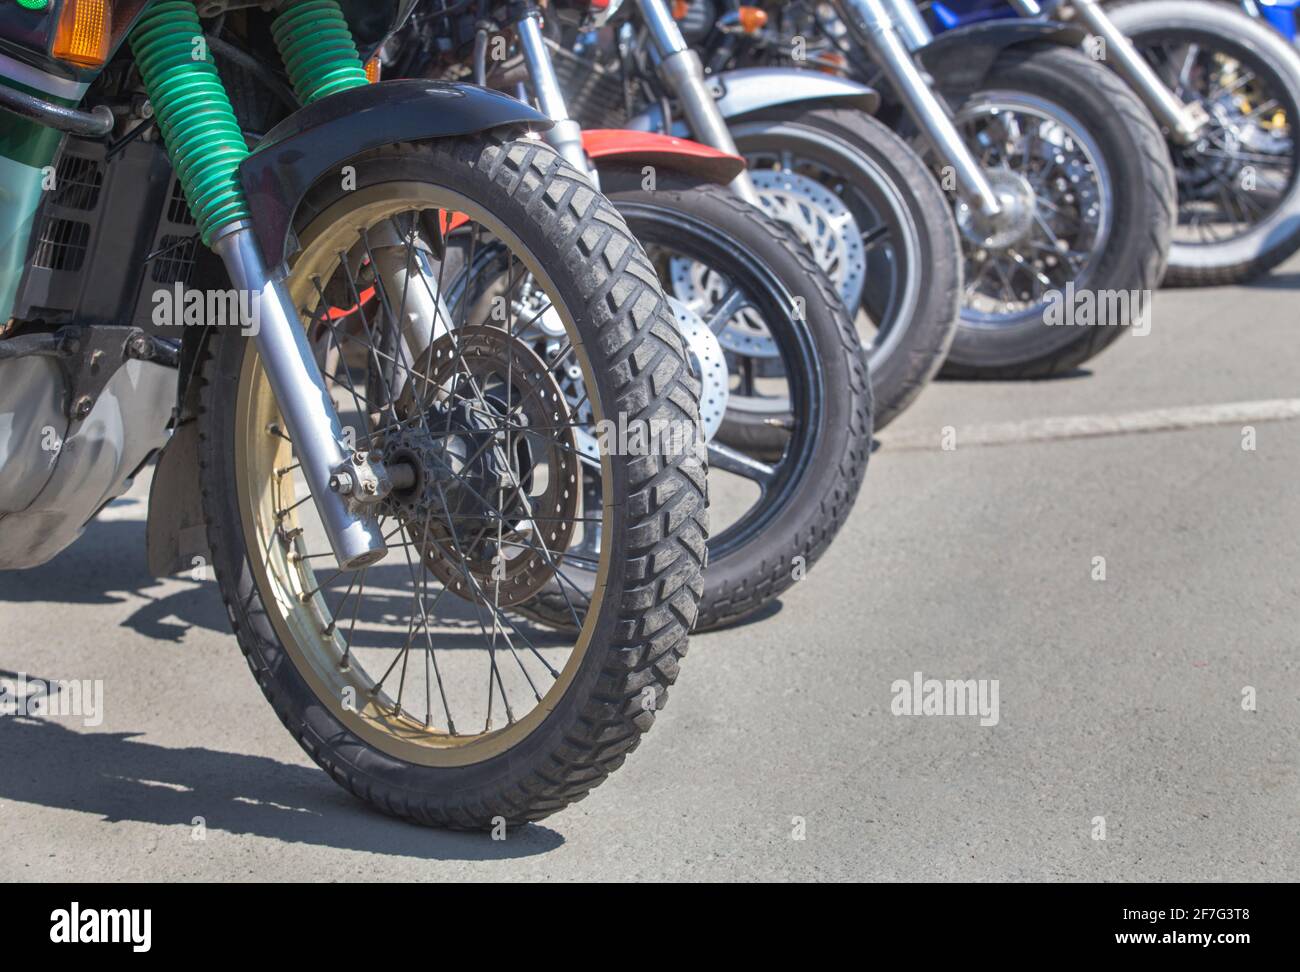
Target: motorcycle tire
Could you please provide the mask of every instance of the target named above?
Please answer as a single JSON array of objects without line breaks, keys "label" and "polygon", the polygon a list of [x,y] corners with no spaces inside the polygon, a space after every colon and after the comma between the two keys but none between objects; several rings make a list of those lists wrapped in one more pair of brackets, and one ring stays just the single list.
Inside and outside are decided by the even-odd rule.
[{"label": "motorcycle tire", "polygon": [[[715,441],[709,444],[712,530],[697,630],[711,630],[738,623],[758,612],[807,573],[832,542],[852,508],[864,477],[871,448],[872,394],[867,365],[855,331],[833,288],[805,249],[786,228],[722,187],[661,173],[653,190],[640,189],[641,172],[609,166],[601,168],[601,186],[653,259],[659,250],[685,255],[721,273],[763,307],[767,324],[783,354],[786,378],[801,389],[794,396],[796,431],[783,433],[787,446],[771,467],[763,461],[772,457],[768,440],[746,446]],[[719,476],[724,468],[745,477],[747,468],[774,468],[769,500],[729,524],[719,522]],[[550,625],[565,626],[567,616],[560,586],[552,584],[526,608]],[[803,321],[792,310],[794,296],[803,297]]]},{"label": "motorcycle tire", "polygon": [[[1195,147],[1169,146],[1178,176],[1180,227],[1171,248],[1165,284],[1171,286],[1218,286],[1245,283],[1266,274],[1300,249],[1300,162],[1295,151],[1300,122],[1300,54],[1270,28],[1252,21],[1239,10],[1200,0],[1150,0],[1107,7],[1114,22],[1143,52],[1150,52],[1154,44],[1170,42],[1196,44],[1203,50],[1229,56],[1249,66],[1253,74],[1265,80],[1286,119],[1289,136],[1281,141],[1290,150],[1276,179],[1285,180],[1270,211],[1260,210],[1260,218],[1254,218],[1258,189],[1245,189],[1242,175],[1249,169],[1261,169],[1264,155],[1245,153],[1228,172],[1213,172],[1204,160],[1220,161],[1219,139],[1229,143],[1217,114],[1234,105],[1208,105],[1212,128]],[[1196,199],[1209,178],[1221,199],[1227,191],[1230,215],[1235,201],[1238,214],[1248,217],[1249,228],[1223,239],[1191,240]],[[1259,109],[1248,104],[1226,122],[1239,121]]]},{"label": "motorcycle tire", "polygon": [[[437,553],[426,524],[413,542],[395,544],[387,560],[357,573],[339,608],[330,604],[344,584],[309,566],[316,562],[294,521],[310,504],[284,496],[281,477],[294,478],[291,455],[252,339],[223,328],[205,343],[199,416],[202,499],[217,580],[238,640],[256,680],[291,735],[332,778],[372,807],[419,823],[448,828],[491,828],[540,819],[584,797],[622,763],[653,723],[676,676],[697,611],[707,530],[703,443],[691,440],[675,455],[601,456],[606,477],[601,508],[606,546],[601,589],[583,617],[580,638],[570,646],[532,643],[538,633],[509,617],[513,609],[456,593],[462,580],[443,581],[444,606],[426,601],[435,579],[427,570],[417,582],[409,555],[414,546],[426,567]],[[337,279],[316,276],[338,239],[355,240],[358,226],[403,213],[466,213],[510,243],[559,309],[599,407],[634,419],[698,424],[698,388],[660,286],[642,250],[612,206],[549,148],[535,139],[489,134],[378,148],[355,157],[355,189],[327,179],[310,190],[294,219],[301,250],[287,282],[295,302]],[[367,661],[399,641],[407,624],[401,676],[406,686],[413,631],[427,639],[425,698],[390,708],[393,681],[372,679]],[[523,685],[513,665],[541,673],[539,658],[555,676],[548,688],[529,681],[538,705],[516,712],[507,695],[506,675]],[[444,721],[431,682],[444,692],[444,668],[453,694],[485,723],[459,715],[443,695]],[[468,618],[470,600],[493,613],[493,647]],[[485,654],[491,658],[484,702],[480,672],[460,680],[457,667]],[[408,603],[404,570],[411,574],[410,621],[389,617]],[[512,642],[508,653],[495,641],[498,626]],[[494,715],[493,678],[500,680],[501,700]],[[449,633],[432,635],[450,611]],[[353,648],[368,630],[375,644]],[[409,677],[418,677],[419,649]]]},{"label": "motorcycle tire", "polygon": [[[916,152],[878,120],[857,110],[792,105],[762,109],[730,123],[731,133],[759,179],[768,164],[783,166],[788,159],[798,177],[783,189],[779,175],[771,188],[758,187],[771,216],[803,214],[819,209],[818,200],[805,198],[810,193],[826,192],[822,205],[843,205],[861,240],[865,265],[857,271],[866,276],[849,311],[867,352],[875,403],[874,428],[880,431],[907,409],[942,366],[956,332],[962,287],[958,234],[946,199]],[[841,231],[828,221],[805,219],[791,225],[825,262],[840,256],[832,241],[805,238]],[[795,205],[775,207],[774,201],[787,194]],[[750,441],[771,434],[757,427],[750,431]],[[837,275],[854,269],[835,267]]]},{"label": "motorcycle tire", "polygon": [[[1145,106],[1112,71],[1075,49],[1053,44],[1028,44],[1007,49],[998,57],[980,87],[954,108],[957,119],[986,117],[1029,105],[1044,116],[1046,125],[1063,125],[1076,145],[1092,142],[1099,185],[1111,187],[1107,203],[1110,219],[1105,241],[1078,278],[1080,290],[1138,295],[1142,301],[1158,286],[1165,272],[1177,199],[1173,171],[1160,133]],[[988,249],[964,234],[967,294],[963,302],[962,320],[942,374],[949,378],[1000,380],[1042,378],[1069,372],[1102,352],[1130,329],[1131,319],[1108,321],[1105,326],[1051,326],[1041,303],[1010,316],[984,318],[973,312],[969,294],[984,278],[971,262]]]}]

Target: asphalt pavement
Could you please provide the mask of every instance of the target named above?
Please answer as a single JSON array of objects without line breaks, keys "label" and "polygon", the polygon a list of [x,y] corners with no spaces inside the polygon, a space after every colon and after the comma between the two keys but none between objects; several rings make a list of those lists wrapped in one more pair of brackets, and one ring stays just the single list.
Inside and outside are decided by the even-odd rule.
[{"label": "asphalt pavement", "polygon": [[[1247,880],[1300,879],[1300,260],[1256,286],[1158,294],[1148,336],[1129,336],[1073,376],[1030,383],[936,383],[880,440],[860,502],[831,551],[762,619],[727,632],[697,636],[657,726],[625,766],[582,803],[500,839],[424,829],[376,814],[337,787],[296,747],[258,691],[231,634],[214,582],[150,579],[145,566],[143,481],[48,566],[0,576],[0,675],[103,680],[102,719],[0,717],[0,879],[9,880],[948,880]],[[928,680],[976,680],[985,714],[896,714]]]}]

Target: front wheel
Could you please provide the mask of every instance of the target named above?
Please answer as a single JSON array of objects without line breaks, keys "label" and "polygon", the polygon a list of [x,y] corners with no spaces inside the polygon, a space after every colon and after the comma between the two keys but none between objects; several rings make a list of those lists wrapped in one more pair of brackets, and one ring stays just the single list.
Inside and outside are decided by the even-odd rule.
[{"label": "front wheel", "polygon": [[[955,122],[1003,202],[1003,214],[987,220],[954,197],[965,259],[965,286],[960,327],[943,374],[950,377],[1001,379],[1043,377],[1069,371],[1103,351],[1141,317],[1165,270],[1175,205],[1174,178],[1161,135],[1143,104],[1109,69],[1070,47],[1034,44],[1009,49],[1001,54],[980,88],[955,107]],[[937,174],[943,174],[943,160],[932,160]]]},{"label": "front wheel", "polygon": [[[233,332],[214,334],[206,346],[199,424],[202,495],[217,578],[242,649],[262,689],[295,739],[335,780],[380,810],[431,825],[473,829],[541,818],[582,797],[622,763],[664,703],[697,612],[705,539],[705,470],[698,438],[698,388],[651,265],[615,210],[549,148],[534,140],[487,136],[381,148],[355,158],[356,186],[346,192],[330,179],[311,190],[294,226],[301,246],[287,285],[326,364],[327,381],[358,448],[410,472],[375,508],[390,549],[386,560],[357,572],[337,572],[254,343]],[[577,449],[576,428],[606,418],[637,424],[667,423],[682,434],[675,451],[598,452],[594,477]],[[575,633],[563,636],[533,626],[517,608],[548,583],[568,584],[579,569],[599,578],[586,597],[565,599]],[[582,416],[565,399],[558,377],[572,367],[584,376]],[[484,264],[452,256],[486,250],[510,255],[487,264],[492,280],[469,280]],[[553,354],[528,337],[542,317],[561,338]],[[473,290],[498,297],[481,309],[455,297]],[[577,549],[597,530],[603,542],[588,561]],[[412,323],[436,306],[422,333]]]},{"label": "front wheel", "polygon": [[[688,339],[704,377],[705,434],[718,430],[708,445],[711,532],[698,627],[706,631],[748,618],[804,576],[831,543],[853,507],[870,454],[872,394],[864,355],[846,311],[804,247],[783,226],[722,187],[661,174],[653,191],[639,188],[640,173],[608,165],[600,170],[601,183],[665,281],[685,331],[705,337]],[[551,584],[527,609],[549,624],[570,627],[561,584]],[[724,407],[719,428],[708,419],[713,408]]]},{"label": "front wheel", "polygon": [[1202,105],[1209,120],[1195,144],[1169,146],[1178,179],[1178,221],[1165,282],[1172,285],[1199,286],[1243,283],[1267,272],[1300,249],[1300,178],[1296,154],[1296,128],[1300,114],[1300,56],[1274,32],[1235,10],[1196,0],[1156,0],[1111,8],[1109,15],[1179,98]]},{"label": "front wheel", "polygon": [[867,355],[875,399],[875,427],[879,431],[900,415],[917,397],[943,363],[957,327],[961,276],[956,229],[944,198],[915,152],[879,121],[857,110],[792,105],[765,109],[730,123],[732,135],[746,160],[764,208],[810,248],[819,267],[828,275],[855,323]]}]

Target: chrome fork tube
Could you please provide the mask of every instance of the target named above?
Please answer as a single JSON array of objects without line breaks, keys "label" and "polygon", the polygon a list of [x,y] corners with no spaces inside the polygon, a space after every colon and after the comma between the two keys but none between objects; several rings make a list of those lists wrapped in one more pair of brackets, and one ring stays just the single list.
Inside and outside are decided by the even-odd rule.
[{"label": "chrome fork tube", "polygon": [[[439,288],[438,275],[417,236],[412,241],[397,231],[390,220],[388,230],[379,234],[379,241],[372,238],[370,246],[376,272],[388,303],[397,309],[401,339],[391,390],[393,400],[399,399],[410,379],[421,377],[426,369],[425,356],[431,344],[450,331],[451,316]],[[425,389],[414,389],[415,394],[424,397]]]},{"label": "chrome fork tube", "polygon": [[871,54],[885,72],[911,116],[941,158],[952,167],[957,191],[964,202],[986,218],[998,216],[1004,208],[978,160],[973,155],[957,129],[948,108],[932,90],[929,81],[913,57],[913,50],[929,42],[930,34],[910,0],[835,0],[842,18],[855,37]]},{"label": "chrome fork tube", "polygon": [[581,126],[570,118],[549,51],[546,47],[539,25],[539,12],[534,9],[525,13],[515,24],[539,110],[554,122],[553,127],[543,133],[543,137],[565,160],[597,182],[596,173],[583,148]]},{"label": "chrome fork tube", "polygon": [[893,16],[895,29],[908,49],[913,52],[933,41],[933,35],[916,5],[910,0],[885,0],[885,7]]},{"label": "chrome fork tube", "polygon": [[1043,9],[1037,0],[1008,0],[1008,3],[1023,17],[1038,17],[1043,13]]},{"label": "chrome fork tube", "polygon": [[342,426],[284,282],[270,276],[249,224],[238,222],[225,229],[211,246],[223,261],[236,288],[253,296],[255,311],[255,344],[334,554],[341,569],[356,569],[376,562],[386,555],[386,544],[375,516],[350,508],[344,497],[330,488],[331,477],[350,460]]},{"label": "chrome fork tube", "polygon": [[[697,52],[689,48],[666,3],[661,0],[637,0],[637,5],[660,60],[659,71],[665,83],[675,95],[695,139],[728,154],[739,155],[739,151],[705,77],[703,65]],[[748,171],[742,171],[729,186],[732,190],[749,204],[760,205],[760,200]]]},{"label": "chrome fork tube", "polygon": [[1159,123],[1177,143],[1187,145],[1196,141],[1208,118],[1199,103],[1186,104],[1171,91],[1107,14],[1098,0],[1073,0],[1073,6],[1080,19],[1093,34],[1103,39],[1106,45],[1106,60],[1135,91]]}]

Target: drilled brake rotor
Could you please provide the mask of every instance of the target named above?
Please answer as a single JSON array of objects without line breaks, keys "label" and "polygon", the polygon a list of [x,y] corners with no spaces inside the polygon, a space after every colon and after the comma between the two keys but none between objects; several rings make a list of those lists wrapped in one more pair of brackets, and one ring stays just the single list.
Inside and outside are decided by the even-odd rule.
[{"label": "drilled brake rotor", "polygon": [[399,519],[430,570],[451,592],[508,607],[533,597],[555,574],[576,530],[581,493],[575,431],[563,393],[549,369],[528,345],[495,326],[464,326],[435,340],[422,360],[436,402],[426,408],[423,422],[412,411],[400,428],[385,437],[382,452],[387,463],[408,463],[416,469],[415,484],[387,498],[388,512]]}]

